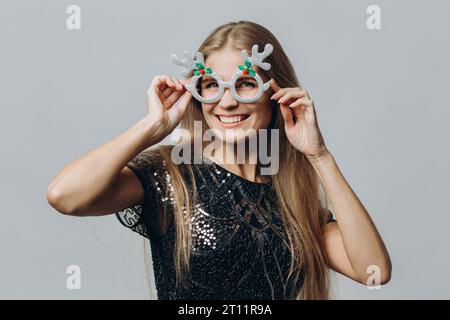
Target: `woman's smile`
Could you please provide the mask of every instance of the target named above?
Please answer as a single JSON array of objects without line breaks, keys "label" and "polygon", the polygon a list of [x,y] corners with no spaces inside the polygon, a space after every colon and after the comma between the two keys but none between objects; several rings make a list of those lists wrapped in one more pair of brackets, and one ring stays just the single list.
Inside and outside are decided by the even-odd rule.
[{"label": "woman's smile", "polygon": [[228,128],[233,128],[241,125],[249,119],[251,115],[249,114],[235,114],[231,115],[219,114],[215,114],[216,121],[221,127]]}]

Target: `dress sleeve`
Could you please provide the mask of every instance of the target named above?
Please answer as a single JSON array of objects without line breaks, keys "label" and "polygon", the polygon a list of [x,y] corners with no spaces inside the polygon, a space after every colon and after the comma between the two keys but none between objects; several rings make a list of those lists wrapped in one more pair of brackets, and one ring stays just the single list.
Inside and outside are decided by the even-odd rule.
[{"label": "dress sleeve", "polygon": [[142,185],[144,192],[144,196],[143,200],[124,209],[114,214],[124,226],[141,235],[150,239],[151,235],[157,234],[161,232],[160,221],[165,206],[173,204],[173,198],[170,177],[166,171],[164,159],[158,150],[149,148],[142,152],[129,162],[126,166],[133,171]]}]

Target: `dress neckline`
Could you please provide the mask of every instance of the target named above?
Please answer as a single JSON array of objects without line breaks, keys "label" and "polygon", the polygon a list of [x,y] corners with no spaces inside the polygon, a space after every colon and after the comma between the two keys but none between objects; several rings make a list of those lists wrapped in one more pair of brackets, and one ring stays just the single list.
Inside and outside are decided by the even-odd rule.
[{"label": "dress neckline", "polygon": [[270,175],[269,178],[270,182],[257,182],[249,180],[227,169],[221,165],[220,165],[214,161],[210,158],[205,156],[209,161],[210,162],[203,160],[204,163],[213,165],[217,170],[222,170],[227,173],[228,173],[238,179],[249,184],[259,186],[268,186],[272,184],[272,179]]}]

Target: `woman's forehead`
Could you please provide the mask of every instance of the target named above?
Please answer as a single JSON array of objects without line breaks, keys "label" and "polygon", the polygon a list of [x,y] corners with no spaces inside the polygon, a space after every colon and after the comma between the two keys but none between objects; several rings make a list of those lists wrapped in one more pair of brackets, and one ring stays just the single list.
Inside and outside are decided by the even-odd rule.
[{"label": "woman's forehead", "polygon": [[[230,81],[235,73],[239,70],[238,65],[245,65],[241,55],[241,51],[228,48],[220,51],[215,52],[209,55],[205,60],[205,67],[208,67],[222,78],[223,81]],[[257,72],[260,70],[256,66],[252,68]]]},{"label": "woman's forehead", "polygon": [[216,73],[225,81],[230,81],[233,75],[238,69],[238,65],[242,65],[243,61],[241,56],[240,51],[227,49],[228,50],[223,50],[210,54],[205,60],[205,67],[209,67]]}]

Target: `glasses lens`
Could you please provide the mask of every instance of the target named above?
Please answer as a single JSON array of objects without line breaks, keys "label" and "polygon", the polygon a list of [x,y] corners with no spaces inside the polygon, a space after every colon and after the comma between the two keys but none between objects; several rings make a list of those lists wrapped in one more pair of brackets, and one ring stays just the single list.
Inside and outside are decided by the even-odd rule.
[{"label": "glasses lens", "polygon": [[197,91],[200,96],[205,99],[208,99],[213,98],[218,95],[219,89],[219,85],[216,79],[213,77],[209,75],[204,75],[198,79],[196,85]]},{"label": "glasses lens", "polygon": [[236,81],[235,84],[235,89],[237,93],[241,98],[245,98],[247,99],[256,97],[258,92],[258,83],[253,77],[245,75],[241,75]]}]

